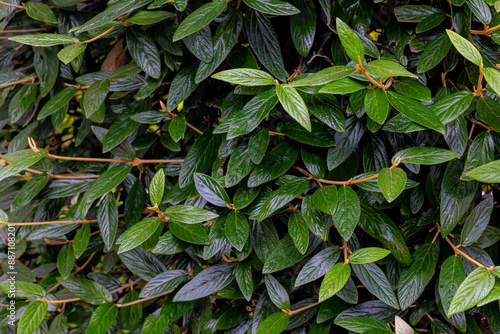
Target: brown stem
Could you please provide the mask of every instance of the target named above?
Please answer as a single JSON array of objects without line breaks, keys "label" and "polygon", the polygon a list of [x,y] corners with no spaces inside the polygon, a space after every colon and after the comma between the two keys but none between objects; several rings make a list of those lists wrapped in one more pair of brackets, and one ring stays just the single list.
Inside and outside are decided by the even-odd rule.
[{"label": "brown stem", "polygon": [[378,82],[371,77],[364,68],[362,64],[360,56],[358,56],[358,64],[356,64],[357,69],[356,72],[358,72],[364,75],[371,83],[380,88],[385,90],[385,87],[383,83],[382,82]]},{"label": "brown stem", "polygon": [[80,90],[87,89],[91,86],[88,86],[77,84],[64,83],[65,86],[70,87],[75,87]]},{"label": "brown stem", "polygon": [[[53,174],[49,172],[46,172],[51,178],[58,179],[82,179],[97,178],[100,176],[98,175],[82,175],[78,176],[70,175],[61,175]],[[35,170],[33,169],[27,168],[24,170],[33,174],[43,174],[44,172]]]},{"label": "brown stem", "polygon": [[114,304],[119,308],[128,306],[132,305],[157,298],[168,294],[174,291],[176,289],[174,288],[162,294],[152,297],[145,298],[133,301],[128,303],[120,304]]},{"label": "brown stem", "polygon": [[32,83],[37,77],[36,75],[31,77],[26,77],[26,78],[11,82],[3,84],[0,84],[0,88],[1,88],[13,85],[27,83],[27,82],[31,82]]},{"label": "brown stem", "polygon": [[85,220],[70,220],[56,221],[36,222],[7,222],[0,220],[0,224],[1,223],[13,226],[27,226],[40,225],[61,224],[80,224],[95,223],[99,221],[97,219],[89,220],[83,219]]},{"label": "brown stem", "polygon": [[222,254],[222,257],[225,262],[236,262],[240,260],[237,259],[230,259],[224,254]]},{"label": "brown stem", "polygon": [[349,249],[348,248],[347,243],[345,239],[343,239],[343,246],[341,248],[343,249],[344,255],[344,263],[347,264],[349,263],[348,257],[348,253],[347,255]]},{"label": "brown stem", "polygon": [[24,11],[25,7],[24,6],[16,5],[8,3],[1,1],[0,0],[0,5],[9,6],[7,7],[12,7],[20,9],[23,9]]},{"label": "brown stem", "polygon": [[[84,43],[90,43],[110,33],[116,26],[114,26],[112,27],[100,34],[95,37],[88,40],[84,41]],[[80,41],[76,40],[75,43],[80,43]]]},{"label": "brown stem", "polygon": [[[168,110],[164,103],[161,101],[160,100],[160,105],[162,109],[168,113],[173,117],[177,117],[177,115]],[[191,124],[189,122],[185,121],[186,125],[199,134],[203,134],[204,133]]]},{"label": "brown stem", "polygon": [[269,132],[270,135],[282,136],[286,136],[286,134],[278,132],[270,131]]},{"label": "brown stem", "polygon": [[289,314],[287,315],[292,315],[294,314],[310,308],[320,304],[323,303],[319,301],[314,303],[298,309],[294,310],[286,310],[282,309],[282,312]]},{"label": "brown stem", "polygon": [[453,249],[456,255],[460,254],[461,255],[468,260],[473,263],[480,267],[485,267],[488,269],[486,270],[493,271],[494,269],[494,267],[487,267],[481,263],[471,257],[462,251],[456,246],[453,243],[448,237],[447,235],[445,238],[445,239],[448,243]]},{"label": "brown stem", "polygon": [[45,298],[37,298],[37,300],[45,302],[49,304],[55,304],[64,303],[80,301],[82,299],[78,298],[75,298],[63,300],[48,300]]},{"label": "brown stem", "polygon": [[482,70],[483,66],[482,63],[479,67],[479,75],[477,89],[474,86],[474,96],[483,96],[486,90],[482,88],[483,73]]},{"label": "brown stem", "polygon": [[126,284],[122,286],[121,287],[110,291],[111,295],[113,293],[115,293],[125,289],[133,286],[139,283],[142,279],[140,277],[139,279],[131,283]]}]

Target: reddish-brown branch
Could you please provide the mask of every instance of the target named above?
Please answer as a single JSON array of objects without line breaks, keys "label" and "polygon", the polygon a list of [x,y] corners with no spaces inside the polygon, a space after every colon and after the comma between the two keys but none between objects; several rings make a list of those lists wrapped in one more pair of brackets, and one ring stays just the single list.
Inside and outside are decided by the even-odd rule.
[{"label": "reddish-brown branch", "polygon": [[0,5],[9,6],[7,7],[12,7],[24,10],[25,8],[24,6],[12,4],[1,1],[0,0]]}]

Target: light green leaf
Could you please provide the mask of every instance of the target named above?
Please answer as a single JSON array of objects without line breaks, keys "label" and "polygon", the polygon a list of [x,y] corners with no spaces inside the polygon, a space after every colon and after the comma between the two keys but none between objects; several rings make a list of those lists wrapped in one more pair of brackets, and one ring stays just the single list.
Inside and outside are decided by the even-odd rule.
[{"label": "light green leaf", "polygon": [[180,25],[177,29],[173,37],[173,42],[180,40],[189,35],[193,34],[207,25],[221,14],[224,10],[226,6],[226,0],[215,0],[202,6],[197,9],[184,19]]},{"label": "light green leaf", "polygon": [[118,251],[118,254],[128,251],[142,244],[152,236],[162,223],[161,219],[157,217],[149,217],[134,225],[126,231],[124,235]]},{"label": "light green leaf", "polygon": [[377,183],[387,201],[390,202],[394,201],[402,192],[405,188],[407,177],[405,171],[400,168],[384,168],[379,172],[378,179]]},{"label": "light green leaf", "polygon": [[349,265],[344,263],[337,263],[327,272],[321,284],[319,294],[319,302],[323,301],[331,297],[339,292],[343,288],[351,274],[351,269]]},{"label": "light green leaf", "polygon": [[494,275],[485,267],[478,267],[467,276],[465,280],[461,283],[452,300],[448,312],[449,316],[466,310],[478,304],[490,292],[494,285],[495,279]]},{"label": "light green leaf", "polygon": [[238,251],[242,251],[243,248],[248,239],[249,235],[249,227],[248,222],[245,216],[233,210],[229,215],[226,220],[225,225],[225,234],[228,239],[231,243]]},{"label": "light green leaf", "polygon": [[151,181],[149,188],[149,193],[151,201],[152,206],[159,206],[162,202],[163,197],[164,193],[165,183],[165,175],[164,171],[161,167],[155,174],[152,180]]},{"label": "light green leaf", "polygon": [[474,169],[467,173],[467,176],[478,181],[486,183],[500,183],[500,160],[497,160],[478,167]]},{"label": "light green leaf", "polygon": [[48,307],[48,303],[41,301],[35,301],[27,306],[22,315],[19,321],[17,332],[20,333],[33,333],[41,325],[44,320],[47,313]]},{"label": "light green leaf", "polygon": [[460,54],[470,61],[478,66],[480,66],[484,63],[481,55],[477,49],[472,43],[455,32],[450,30],[446,30],[447,33],[452,43]]},{"label": "light green leaf", "polygon": [[74,37],[68,36],[66,35],[54,34],[42,33],[44,34],[29,35],[25,35],[10,37],[9,40],[28,45],[44,47],[70,43],[74,43],[79,41]]},{"label": "light green leaf", "polygon": [[417,76],[407,70],[402,66],[394,61],[381,59],[382,60],[376,60],[372,61],[366,65],[364,65],[365,70],[370,74],[383,78],[387,78],[391,76],[400,76],[417,78]]},{"label": "light green leaf", "polygon": [[343,47],[349,57],[353,62],[357,63],[364,60],[364,46],[360,38],[350,29],[348,25],[344,23],[339,17],[336,18],[337,32]]},{"label": "light green leaf", "polygon": [[306,130],[311,131],[311,123],[308,110],[306,105],[304,101],[295,88],[288,86],[277,85],[276,89],[276,93],[280,102],[287,113],[306,129]]},{"label": "light green leaf", "polygon": [[368,247],[366,248],[362,248],[355,251],[348,256],[349,263],[354,264],[361,264],[375,262],[385,257],[391,253],[389,250],[381,248],[375,247]]},{"label": "light green leaf", "polygon": [[241,68],[239,69],[227,70],[219,72],[213,75],[212,78],[228,82],[234,84],[245,86],[258,86],[275,85],[275,79],[271,75],[266,72],[254,69],[248,68]]}]

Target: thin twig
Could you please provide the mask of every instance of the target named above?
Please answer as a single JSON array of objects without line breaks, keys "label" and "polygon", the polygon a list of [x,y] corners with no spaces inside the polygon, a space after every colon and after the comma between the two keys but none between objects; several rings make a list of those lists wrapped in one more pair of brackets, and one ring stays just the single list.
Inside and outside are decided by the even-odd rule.
[{"label": "thin twig", "polygon": [[1,1],[0,0],[0,5],[9,6],[7,7],[12,7],[20,9],[23,9],[24,11],[25,7],[24,6],[12,4]]},{"label": "thin twig", "polygon": [[282,312],[289,314],[287,315],[292,315],[294,314],[310,308],[320,304],[323,303],[319,301],[314,303],[298,309],[294,310],[287,309],[289,310],[282,309]]},{"label": "thin twig", "polygon": [[[88,40],[85,40],[84,43],[90,43],[110,33],[116,26],[112,26],[112,27],[100,34],[95,37]],[[80,43],[77,39],[75,42],[76,43]]]},{"label": "thin twig", "polygon": [[0,84],[0,88],[7,87],[12,85],[28,83],[28,82],[32,83],[37,77],[37,75],[30,77],[26,77],[26,78],[15,81],[9,82],[10,83]]},{"label": "thin twig", "polygon": [[128,303],[120,304],[114,304],[119,308],[124,307],[136,304],[141,303],[145,301],[151,300],[168,294],[174,291],[176,289],[174,288],[162,294],[152,297],[145,298],[133,301]]},{"label": "thin twig", "polygon": [[487,270],[492,271],[494,270],[494,267],[488,267],[479,262],[471,257],[467,254],[462,251],[456,246],[453,243],[448,237],[447,235],[445,238],[445,239],[448,243],[453,249],[455,253],[455,255],[461,255],[468,260],[473,263],[480,267],[485,267]]}]

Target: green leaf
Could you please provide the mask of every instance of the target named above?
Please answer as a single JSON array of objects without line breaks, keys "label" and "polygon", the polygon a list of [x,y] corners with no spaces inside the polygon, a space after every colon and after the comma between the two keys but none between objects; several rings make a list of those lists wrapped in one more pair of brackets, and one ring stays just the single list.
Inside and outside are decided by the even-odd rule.
[{"label": "green leaf", "polygon": [[266,218],[273,214],[274,212],[282,207],[291,201],[296,197],[302,194],[306,190],[309,185],[309,180],[305,178],[295,178],[288,181],[281,187],[272,193],[263,204],[258,213],[257,218],[257,222],[262,222]]},{"label": "green leaf", "polygon": [[219,263],[203,270],[177,292],[174,298],[174,302],[184,301],[188,301],[202,298],[210,295],[226,287],[233,279],[235,275],[234,273],[236,265],[232,263]]},{"label": "green leaf", "polygon": [[394,61],[386,60],[382,59],[380,60],[376,60],[372,61],[366,65],[364,65],[365,70],[370,74],[383,78],[386,78],[392,76],[400,76],[417,78],[416,75],[408,71],[402,66]]},{"label": "green leaf", "polygon": [[[390,331],[390,327],[382,321],[377,319],[366,317],[352,317],[336,320],[335,319],[335,324],[348,330],[353,332],[360,333],[364,333],[371,330],[375,331],[371,333],[375,333],[376,330]],[[407,334],[405,333],[398,333],[399,334]]]},{"label": "green leaf", "polygon": [[224,189],[216,180],[209,176],[204,174],[199,173],[195,173],[194,179],[196,188],[199,194],[206,200],[212,204],[217,206],[226,207],[226,205],[230,203],[229,197]]},{"label": "green leaf", "polygon": [[42,297],[46,296],[46,292],[45,292],[44,288],[37,284],[33,283],[16,280],[15,283],[11,284],[11,281],[5,281],[0,283],[0,289],[7,295],[10,293],[15,293],[16,298],[38,297]]},{"label": "green leaf", "polygon": [[[317,15],[315,9],[311,1],[293,1],[293,4],[299,8],[301,15],[294,15],[290,17],[290,27],[292,39],[294,43],[295,48],[301,56],[306,57],[309,53],[313,45],[316,29],[316,25]],[[263,3],[260,1],[252,0],[256,2]]]},{"label": "green leaf", "polygon": [[40,301],[35,301],[28,305],[22,314],[21,318],[20,318],[17,331],[20,333],[33,333],[41,325],[44,320],[47,313],[48,307],[48,303]]},{"label": "green leaf", "polygon": [[187,98],[195,91],[199,84],[196,81],[196,74],[198,66],[195,62],[192,62],[183,67],[177,74],[172,81],[169,92],[168,96],[167,105],[168,110],[172,111],[176,109],[180,103],[184,101]]},{"label": "green leaf", "polygon": [[74,37],[64,35],[43,33],[44,34],[29,35],[25,35],[10,37],[9,40],[28,45],[43,47],[58,45],[63,44],[78,42],[78,40]]},{"label": "green leaf", "polygon": [[[428,87],[416,80],[408,79],[400,79],[394,83],[394,89],[399,93],[415,99],[420,101],[429,103],[432,102],[432,95],[431,91]],[[441,121],[445,124],[442,118]]]},{"label": "green leaf", "polygon": [[73,30],[77,30],[78,32],[82,32],[97,28],[118,18],[121,16],[125,15],[137,8],[144,6],[151,2],[151,0],[140,0],[132,2],[125,0],[118,0],[108,5],[106,9],[93,17],[82,25],[78,27],[71,29]]},{"label": "green leaf", "polygon": [[294,15],[300,13],[300,12],[297,8],[286,2],[278,0],[244,0],[245,4],[254,9],[266,14],[273,15]]},{"label": "green leaf", "polygon": [[398,300],[392,286],[387,277],[385,273],[374,263],[368,263],[359,265],[355,264],[352,264],[352,268],[356,275],[367,290],[378,298],[386,304],[390,306],[395,309],[399,309],[400,308]]},{"label": "green leaf", "polygon": [[57,55],[60,60],[65,64],[67,65],[83,52],[84,52],[87,46],[87,43],[81,42],[82,43],[78,43],[72,44],[63,48],[63,49],[59,51]]},{"label": "green leaf", "polygon": [[385,257],[390,254],[390,251],[385,249],[374,247],[368,247],[366,248],[358,249],[349,255],[348,259],[350,264],[362,264],[366,263],[375,262]]},{"label": "green leaf", "polygon": [[40,84],[40,95],[43,97],[48,95],[54,86],[57,80],[59,72],[59,65],[60,63],[57,57],[58,48],[53,46],[52,47],[34,48],[34,65]]},{"label": "green leaf", "polygon": [[295,121],[288,123],[283,131],[287,137],[304,144],[320,147],[328,147],[335,146],[335,138],[333,134],[325,127],[321,121],[312,118],[311,123],[311,130],[309,131]]},{"label": "green leaf", "polygon": [[50,176],[44,173],[45,174],[35,175],[20,189],[11,205],[11,211],[15,211],[23,207],[31,202],[44,188],[51,178]]},{"label": "green leaf", "polygon": [[448,315],[448,310],[450,306],[452,299],[461,283],[466,279],[466,275],[462,261],[460,257],[456,256],[450,256],[444,261],[442,265],[441,270],[439,277],[439,293],[443,306],[444,310]]},{"label": "green leaf", "polygon": [[110,168],[99,177],[91,186],[88,191],[86,202],[89,203],[100,197],[110,191],[117,186],[124,180],[131,170],[133,166],[127,163],[123,163]]},{"label": "green leaf", "polygon": [[285,173],[290,169],[295,162],[298,156],[298,149],[287,142],[283,142],[277,146],[266,155],[262,161],[252,172],[247,183],[249,187],[255,187],[277,178]]},{"label": "green leaf", "polygon": [[433,147],[414,147],[405,149],[398,152],[393,156],[392,162],[394,162],[396,158],[400,158],[402,163],[409,163],[426,165],[430,165],[442,163],[452,160],[459,156],[459,153],[454,152],[444,149],[437,148]]},{"label": "green leaf", "polygon": [[141,298],[146,298],[161,295],[174,288],[186,280],[188,276],[188,272],[181,270],[169,270],[169,271],[162,273],[158,275],[147,283],[142,289],[140,295]]},{"label": "green leaf", "polygon": [[223,0],[215,0],[202,6],[197,9],[184,19],[180,25],[177,29],[173,37],[173,42],[180,40],[189,35],[193,34],[207,25],[221,14],[224,10],[226,6],[226,2]]},{"label": "green leaf", "polygon": [[305,254],[309,241],[309,232],[307,224],[302,214],[294,211],[290,216],[288,224],[288,231],[290,235],[293,239],[295,245],[301,254]]},{"label": "green leaf", "polygon": [[174,221],[169,223],[170,229],[174,236],[180,239],[189,243],[204,245],[209,245],[209,238],[207,234],[203,228],[200,224],[190,224],[178,223]]},{"label": "green leaf", "polygon": [[127,28],[126,37],[128,48],[132,57],[136,62],[136,63],[145,73],[154,78],[159,78],[161,74],[161,63],[158,49],[157,49],[153,39],[144,31],[137,26],[134,25]]},{"label": "green leaf", "polygon": [[163,222],[157,217],[149,217],[139,222],[126,231],[124,235],[117,254],[121,253],[126,252],[140,245],[150,238]]},{"label": "green leaf", "polygon": [[424,73],[428,71],[438,65],[449,52],[452,44],[450,39],[446,33],[444,32],[439,34],[427,44],[418,61],[417,68],[417,73]]},{"label": "green leaf", "polygon": [[77,259],[81,257],[81,256],[85,251],[89,243],[90,239],[90,225],[88,224],[83,224],[77,231],[74,238],[73,242],[73,246],[74,254]]},{"label": "green leaf", "polygon": [[470,42],[455,32],[449,30],[445,30],[452,43],[460,54],[465,58],[480,67],[483,63],[483,60],[481,55],[475,46]]},{"label": "green leaf", "polygon": [[70,274],[72,270],[75,263],[75,257],[72,245],[71,243],[68,243],[64,244],[59,253],[57,259],[57,265],[59,272],[63,278],[67,278]]},{"label": "green leaf", "polygon": [[475,196],[478,183],[477,181],[461,181],[460,179],[464,167],[465,157],[464,155],[457,162],[448,164],[442,178],[440,197],[440,211],[441,233],[443,237],[447,236],[461,220],[461,219],[467,211]]},{"label": "green leaf", "polygon": [[271,74],[281,82],[286,82],[286,75],[284,63],[281,53],[281,49],[276,32],[273,26],[267,16],[254,10],[248,10],[245,14],[245,28],[249,43],[257,58]]},{"label": "green leaf", "polygon": [[350,29],[348,25],[344,23],[341,19],[337,17],[336,20],[337,32],[341,42],[347,54],[351,59],[354,63],[363,62],[365,50],[362,42],[360,38]]},{"label": "green leaf", "polygon": [[405,188],[406,182],[407,181],[406,172],[400,168],[384,168],[380,171],[378,175],[378,179],[377,183],[387,201],[390,202],[394,201],[402,192]]},{"label": "green leaf", "polygon": [[110,89],[110,83],[111,85],[109,78],[104,80],[100,80],[93,83],[86,91],[83,97],[83,101],[82,102],[86,117],[89,118],[96,112],[103,103]]},{"label": "green leaf", "polygon": [[297,287],[313,281],[325,275],[328,271],[335,263],[338,259],[340,255],[341,251],[338,247],[328,247],[321,251],[315,255],[304,265],[299,273],[295,282],[295,287]]},{"label": "green leaf", "polygon": [[416,27],[416,33],[419,34],[421,33],[432,29],[439,25],[446,17],[446,14],[441,12],[442,13],[435,13],[428,16],[418,23]]},{"label": "green leaf", "polygon": [[103,334],[107,333],[115,321],[118,314],[118,307],[113,303],[107,302],[107,303],[100,305],[93,311],[89,324],[87,328],[86,333],[90,333]]},{"label": "green leaf", "polygon": [[35,86],[31,84],[29,84],[22,87],[14,96],[10,101],[8,110],[10,121],[14,123],[20,120],[25,114],[34,102],[37,94],[37,90]]},{"label": "green leaf", "polygon": [[444,126],[439,119],[436,114],[433,113],[432,109],[426,107],[419,102],[415,100],[399,94],[392,92],[388,92],[387,95],[389,101],[391,105],[401,113],[407,117],[411,120],[417,123],[439,132],[444,133],[445,131]]},{"label": "green leaf", "polygon": [[401,233],[398,228],[390,218],[382,212],[364,204],[361,204],[361,213],[359,221],[359,226],[366,232],[374,238],[378,239],[381,242],[389,249],[394,257],[400,262],[404,264],[410,265],[411,257],[402,234]]},{"label": "green leaf", "polygon": [[289,323],[290,317],[289,315],[285,313],[280,311],[269,316],[261,323],[257,330],[256,334],[278,334],[283,332]]},{"label": "green leaf", "polygon": [[495,276],[485,267],[478,267],[468,275],[458,288],[451,302],[448,312],[449,316],[466,310],[478,304],[481,300],[487,296],[493,287],[495,282]]},{"label": "green leaf", "polygon": [[49,6],[43,3],[35,2],[29,2],[25,4],[26,12],[28,16],[38,21],[43,21],[48,22],[53,24],[57,24],[57,19],[52,11]]},{"label": "green leaf", "polygon": [[364,107],[366,112],[371,119],[380,124],[384,123],[389,113],[390,109],[389,100],[388,102],[387,96],[384,90],[377,88],[367,90],[364,99]]},{"label": "green leaf", "polygon": [[278,102],[278,98],[274,89],[261,93],[253,98],[244,106],[242,110],[235,113],[228,132],[227,139],[230,139],[240,135],[246,134],[254,130],[266,116],[275,106]]},{"label": "green leaf", "polygon": [[212,131],[205,131],[195,142],[191,147],[181,167],[179,178],[179,186],[182,188],[190,184],[194,181],[194,173],[198,172],[203,173],[208,170],[217,156],[218,149],[220,144],[220,137],[216,135],[212,135]]},{"label": "green leaf", "polygon": [[500,95],[500,74],[496,69],[488,68],[484,68],[483,67],[482,72],[485,78],[489,85],[497,95]]},{"label": "green leaf", "polygon": [[467,111],[472,101],[474,96],[471,92],[467,91],[462,91],[449,95],[441,99],[434,104],[430,109],[436,114],[443,124],[446,124],[456,119]]},{"label": "green leaf", "polygon": [[406,309],[418,299],[432,278],[434,274],[439,254],[439,248],[438,243],[427,243],[418,248],[412,256],[410,267],[403,269],[398,283],[398,297],[400,304],[402,310]]},{"label": "green leaf", "polygon": [[160,237],[156,246],[151,253],[156,254],[171,255],[179,253],[183,251],[190,246],[188,244],[174,236],[171,231],[167,231],[164,235]]},{"label": "green leaf", "polygon": [[462,230],[461,235],[461,240],[460,244],[464,246],[468,246],[478,240],[488,224],[490,220],[493,209],[493,197],[488,197],[475,207],[471,212],[467,218]]},{"label": "green leaf", "polygon": [[[118,227],[118,210],[116,201],[112,194],[108,193],[103,199],[100,204],[97,213],[98,222],[102,238],[107,249],[112,249],[117,231]],[[138,217],[133,219],[133,224],[128,218],[128,204],[126,201],[125,218],[128,227],[129,226],[136,223],[140,218],[140,213],[142,213],[142,206],[140,210]],[[134,200],[134,203],[140,204],[143,206],[145,201],[141,202],[141,200],[134,196],[133,187],[126,199]]]},{"label": "green leaf", "polygon": [[270,137],[269,130],[265,128],[262,128],[253,132],[249,140],[248,147],[248,155],[252,162],[256,164],[260,164],[267,150],[268,144],[269,146],[269,141]]},{"label": "green leaf", "polygon": [[151,181],[149,188],[149,192],[151,203],[154,206],[159,206],[162,202],[164,193],[165,185],[165,175],[164,171],[161,167],[155,174],[152,180]]},{"label": "green leaf", "polygon": [[293,118],[307,130],[311,133],[311,123],[308,110],[306,105],[304,101],[295,88],[288,86],[277,85],[276,89],[276,93],[281,104],[287,113]]},{"label": "green leaf", "polygon": [[496,132],[500,131],[500,103],[493,99],[488,96],[484,96],[478,100],[477,107],[477,111],[481,119],[494,129]]},{"label": "green leaf", "polygon": [[[500,183],[500,160],[497,160],[484,165],[478,167],[467,173],[467,176],[475,180],[486,183]],[[0,173],[1,175],[1,170]]]},{"label": "green leaf", "polygon": [[312,203],[316,208],[322,211],[331,215],[335,214],[337,208],[338,198],[338,194],[337,187],[333,185],[329,186],[324,186],[317,189],[311,197]]},{"label": "green leaf", "polygon": [[[302,254],[295,248],[293,240],[290,235],[286,235],[272,251],[265,260],[264,266],[262,270],[263,273],[266,274],[272,273],[292,266],[302,260],[308,253]],[[318,245],[321,239],[313,237],[312,239],[310,234],[308,250],[317,246],[313,245]],[[271,239],[268,234],[267,239]],[[253,242],[255,248],[255,242]]]},{"label": "green leaf", "polygon": [[225,225],[225,234],[228,239],[231,243],[238,251],[242,251],[244,246],[247,241],[249,234],[249,227],[248,222],[245,216],[234,211],[228,215]]},{"label": "green leaf", "polygon": [[189,205],[175,205],[167,208],[163,211],[165,216],[174,221],[186,224],[195,224],[203,222],[214,219],[218,217],[218,215],[210,211],[193,206]]},{"label": "green leaf", "polygon": [[272,275],[269,274],[265,276],[265,283],[267,291],[272,302],[280,309],[284,309],[286,310],[290,308],[290,301],[289,296],[286,290]]},{"label": "green leaf", "polygon": [[319,238],[323,240],[328,240],[328,226],[325,222],[323,218],[317,210],[313,207],[311,198],[310,194],[304,197],[302,204],[302,208],[301,208],[303,216],[307,224],[310,231]]},{"label": "green leaf", "polygon": [[338,203],[336,211],[333,217],[333,221],[339,233],[344,240],[349,240],[351,237],[354,230],[358,223],[360,216],[360,201],[357,194],[350,186],[339,187],[338,196]]},{"label": "green leaf", "polygon": [[71,277],[66,279],[58,278],[59,283],[66,289],[74,295],[80,298],[84,301],[91,304],[101,304],[107,301],[111,302],[112,298],[110,292],[106,288],[100,284],[89,279],[83,278],[75,278]]},{"label": "green leaf", "polygon": [[258,86],[275,85],[275,79],[270,75],[266,72],[254,69],[248,68],[241,68],[239,69],[227,70],[219,72],[213,75],[212,78],[220,80],[234,84],[246,86]]},{"label": "green leaf", "polygon": [[343,288],[351,274],[351,269],[349,265],[344,263],[338,263],[331,267],[328,271],[325,276],[321,284],[319,294],[319,302],[323,301],[331,297],[339,292]]},{"label": "green leaf", "polygon": [[337,81],[345,78],[352,74],[355,70],[355,68],[351,66],[332,66],[319,71],[311,75],[301,79],[294,80],[287,85],[293,87],[316,86],[321,86],[329,83],[333,81]]},{"label": "green leaf", "polygon": [[254,285],[253,287],[252,270],[250,262],[247,260],[238,262],[235,273],[235,277],[239,287],[246,300],[249,301],[252,296]]},{"label": "green leaf", "polygon": [[8,162],[12,163],[0,169],[0,181],[23,170],[29,167],[44,158],[48,151],[44,149],[40,149],[39,148],[40,152],[35,152],[30,149],[26,149],[28,150],[24,150],[2,156],[2,159]]},{"label": "green leaf", "polygon": [[465,1],[472,12],[479,20],[479,21],[485,25],[488,25],[492,19],[492,16],[489,5],[487,4],[491,5],[494,3],[490,2],[486,3],[485,1],[481,0],[465,0]]},{"label": "green leaf", "polygon": [[75,87],[66,87],[54,96],[43,106],[38,115],[37,118],[39,120],[51,115],[59,110],[64,107],[68,108],[68,104],[75,94],[77,90]]},{"label": "green leaf", "polygon": [[345,78],[340,80],[328,83],[323,87],[319,90],[319,93],[330,94],[338,94],[343,95],[353,93],[367,88],[368,87],[364,84],[350,78]]},{"label": "green leaf", "polygon": [[165,20],[175,16],[175,14],[167,11],[147,11],[139,11],[134,13],[127,18],[127,21],[137,25],[147,25],[157,23]]}]

